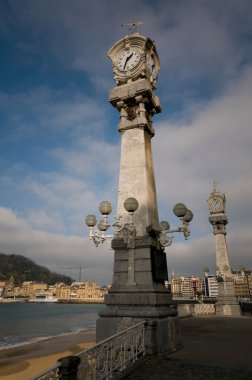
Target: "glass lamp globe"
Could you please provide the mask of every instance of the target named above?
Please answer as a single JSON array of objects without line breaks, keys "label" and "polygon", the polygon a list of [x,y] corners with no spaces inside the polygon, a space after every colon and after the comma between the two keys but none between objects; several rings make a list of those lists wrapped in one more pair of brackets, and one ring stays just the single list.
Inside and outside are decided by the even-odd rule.
[{"label": "glass lamp globe", "polygon": [[95,215],[88,215],[85,219],[85,221],[88,227],[93,227],[95,226],[97,221]]},{"label": "glass lamp globe", "polygon": [[166,221],[161,221],[159,224],[161,231],[168,230],[170,229],[170,224]]},{"label": "glass lamp globe", "polygon": [[183,218],[184,221],[189,223],[193,218],[193,212],[192,214],[191,210],[187,209],[187,211]]},{"label": "glass lamp globe", "polygon": [[126,211],[130,213],[134,213],[137,209],[139,205],[137,200],[135,198],[129,197],[131,198],[127,198],[124,203],[124,207]]},{"label": "glass lamp globe", "polygon": [[97,226],[100,231],[105,232],[108,228],[104,222],[103,218],[102,220],[99,221]]},{"label": "glass lamp globe", "polygon": [[182,203],[177,203],[173,208],[173,213],[178,217],[184,217],[187,211],[187,210],[186,206]]},{"label": "glass lamp globe", "polygon": [[107,216],[112,212],[112,204],[108,201],[102,201],[99,206],[99,210],[102,215]]}]

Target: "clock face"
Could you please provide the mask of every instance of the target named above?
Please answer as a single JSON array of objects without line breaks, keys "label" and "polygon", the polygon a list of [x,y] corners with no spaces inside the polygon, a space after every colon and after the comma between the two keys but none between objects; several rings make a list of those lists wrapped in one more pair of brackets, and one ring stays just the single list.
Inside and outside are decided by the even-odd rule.
[{"label": "clock face", "polygon": [[218,213],[218,212],[222,212],[224,211],[223,202],[220,198],[211,198],[209,201],[209,207],[212,213],[213,212]]},{"label": "clock face", "polygon": [[119,54],[116,60],[116,65],[120,71],[127,71],[131,70],[139,63],[141,56],[139,51],[134,49],[126,49],[119,53]]}]

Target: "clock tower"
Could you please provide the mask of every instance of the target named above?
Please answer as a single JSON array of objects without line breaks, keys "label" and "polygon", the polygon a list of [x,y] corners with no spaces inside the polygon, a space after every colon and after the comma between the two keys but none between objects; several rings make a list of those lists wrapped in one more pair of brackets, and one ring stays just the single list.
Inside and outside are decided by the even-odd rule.
[{"label": "clock tower", "polygon": [[226,199],[225,194],[221,194],[217,189],[216,183],[214,183],[213,190],[207,200],[210,212],[209,221],[213,227],[213,233],[215,237],[216,257],[216,275],[218,283],[218,301],[216,304],[216,315],[240,315],[240,307],[235,298],[232,272],[231,271],[228,254],[226,238],[226,226],[228,222],[227,216],[225,210]]},{"label": "clock tower", "polygon": [[121,135],[121,153],[119,182],[117,215],[123,219],[125,216],[124,202],[128,197],[132,197],[136,198],[139,204],[138,210],[135,214],[135,221],[137,236],[142,236],[146,234],[146,227],[150,225],[158,227],[158,217],[156,193],[152,155],[151,140],[155,133],[152,123],[152,116],[162,111],[159,99],[155,94],[157,75],[160,68],[160,64],[156,48],[151,40],[134,32],[131,36],[126,36],[115,44],[109,51],[108,55],[112,62],[115,82],[118,85],[109,92],[109,102],[116,108],[120,115],[120,120],[118,128]]},{"label": "clock tower", "polygon": [[152,122],[153,115],[161,112],[161,105],[159,99],[155,93],[160,62],[155,46],[152,40],[134,32],[115,43],[108,53],[109,58],[111,59],[116,86],[109,92],[109,101],[119,114],[119,120],[118,129],[121,135],[121,151],[118,196],[117,213],[116,218],[122,226],[128,223],[129,214],[125,210],[125,199],[137,200],[138,206],[133,216],[134,228],[122,229],[117,232],[112,241],[112,247],[114,251],[114,269],[112,286],[105,298],[105,308],[100,313],[97,322],[97,338],[98,342],[130,326],[142,321],[146,321],[145,343],[148,353],[162,353],[177,349],[178,342],[176,310],[170,307],[171,303],[171,294],[166,285],[168,278],[166,256],[159,237],[160,233],[151,142],[155,134]]}]

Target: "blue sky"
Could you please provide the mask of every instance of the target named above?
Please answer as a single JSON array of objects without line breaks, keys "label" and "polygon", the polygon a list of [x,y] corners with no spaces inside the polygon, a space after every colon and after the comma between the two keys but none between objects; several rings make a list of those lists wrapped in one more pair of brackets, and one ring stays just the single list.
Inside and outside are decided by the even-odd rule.
[{"label": "blue sky", "polygon": [[161,63],[157,91],[162,104],[162,113],[154,118],[155,136],[152,140],[160,220],[168,219],[173,226],[177,221],[171,215],[174,204],[182,200],[194,213],[190,240],[186,242],[178,235],[167,252],[169,270],[181,275],[202,273],[202,267],[207,266],[213,271],[215,267],[214,240],[209,222],[206,199],[212,190],[213,179],[218,180],[220,192],[226,192],[228,217],[227,238],[231,266],[236,269],[241,265],[251,269],[251,217],[252,213],[251,190],[252,186],[251,171],[252,156],[251,152],[252,38],[252,2],[243,0],[139,1],[108,1],[25,0],[21,2],[0,0],[0,252],[22,254],[49,268],[78,278],[78,270],[63,270],[64,267],[83,267],[85,278],[104,284],[112,282],[113,253],[104,246],[97,249],[88,241],[84,218],[88,213],[96,213],[99,202],[105,198],[116,205],[120,147],[120,136],[117,131],[118,113],[108,102],[108,92],[115,86],[111,65],[106,53],[116,41],[130,32],[120,24],[136,19],[146,22],[139,32],[155,41]]}]

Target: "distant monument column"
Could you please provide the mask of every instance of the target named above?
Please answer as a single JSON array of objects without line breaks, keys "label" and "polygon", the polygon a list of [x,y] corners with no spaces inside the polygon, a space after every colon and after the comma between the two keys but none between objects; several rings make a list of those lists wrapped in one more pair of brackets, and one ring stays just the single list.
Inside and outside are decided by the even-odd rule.
[{"label": "distant monument column", "polygon": [[209,222],[213,225],[213,233],[215,237],[216,253],[216,273],[218,284],[218,300],[216,304],[216,314],[224,316],[238,316],[241,314],[240,307],[236,300],[235,296],[233,280],[229,260],[226,239],[226,229],[225,227],[228,221],[225,211],[225,205],[226,201],[225,194],[222,194],[217,190],[216,183],[214,183],[214,188],[207,200],[210,212]]}]

